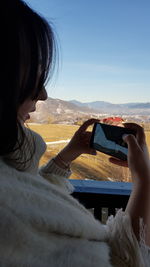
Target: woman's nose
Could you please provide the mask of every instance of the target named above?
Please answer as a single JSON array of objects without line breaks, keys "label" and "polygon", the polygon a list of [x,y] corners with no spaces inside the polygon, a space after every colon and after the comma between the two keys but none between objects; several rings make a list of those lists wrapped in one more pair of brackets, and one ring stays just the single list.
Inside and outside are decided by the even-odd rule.
[{"label": "woman's nose", "polygon": [[43,87],[38,96],[38,100],[43,101],[45,101],[48,97],[45,87]]}]

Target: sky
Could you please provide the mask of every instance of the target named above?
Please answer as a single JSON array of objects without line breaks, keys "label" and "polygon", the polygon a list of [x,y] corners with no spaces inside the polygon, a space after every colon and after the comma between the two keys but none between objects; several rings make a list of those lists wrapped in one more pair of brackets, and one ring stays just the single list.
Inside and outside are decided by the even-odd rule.
[{"label": "sky", "polygon": [[37,11],[53,24],[59,50],[58,62],[59,67],[56,75],[54,75],[53,80],[47,86],[47,92],[50,97],[66,100],[70,100],[75,99],[82,102],[103,101],[114,103],[143,102],[150,102],[150,0],[25,0],[30,6]]}]

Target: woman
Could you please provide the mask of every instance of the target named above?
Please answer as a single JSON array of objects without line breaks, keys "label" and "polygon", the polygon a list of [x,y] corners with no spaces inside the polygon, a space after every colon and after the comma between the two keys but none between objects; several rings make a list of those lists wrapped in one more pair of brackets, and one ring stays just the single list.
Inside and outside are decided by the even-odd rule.
[{"label": "woman", "polygon": [[[148,202],[147,195],[150,177],[149,160],[145,147],[145,137],[141,127],[133,124],[128,126],[137,130],[137,139],[129,135],[124,138],[129,147],[129,166],[133,175],[138,176],[125,214],[120,210],[115,218],[110,218],[105,227],[91,216],[93,215],[68,194],[74,190],[67,179],[71,173],[70,168],[70,162],[83,153],[96,154],[89,146],[90,133],[86,131],[87,127],[95,122],[95,120],[89,120],[84,123],[75,134],[69,144],[54,158],[38,170],[39,159],[45,150],[45,143],[39,135],[24,127],[24,121],[29,118],[29,113],[35,110],[35,105],[38,100],[45,100],[47,96],[44,86],[49,73],[51,74],[54,68],[56,48],[52,27],[41,17],[20,0],[6,0],[2,5],[3,19],[1,25],[3,32],[2,44],[3,48],[0,52],[6,55],[2,63],[4,71],[1,80],[5,87],[1,91],[1,103],[0,118],[1,122],[0,141],[0,245],[0,266],[8,267],[12,266],[19,267],[23,266],[42,267],[52,266],[71,267],[79,266],[83,267],[140,266],[148,266],[148,258],[146,245],[141,247],[138,241],[139,235],[139,229],[138,225],[139,217],[143,217],[144,223],[148,224],[147,211],[143,212],[141,208],[137,210],[141,188],[146,190],[142,203],[146,206]],[[134,155],[134,150],[140,154],[144,170],[136,163],[137,159]],[[144,184],[141,178],[145,179]],[[116,163],[115,159],[111,160]]]}]

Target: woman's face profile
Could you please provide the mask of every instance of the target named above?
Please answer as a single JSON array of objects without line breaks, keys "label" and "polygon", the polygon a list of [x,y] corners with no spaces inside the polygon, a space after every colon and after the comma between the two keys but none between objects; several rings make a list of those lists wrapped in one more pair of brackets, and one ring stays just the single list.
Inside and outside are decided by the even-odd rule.
[{"label": "woman's face profile", "polygon": [[30,98],[26,99],[20,106],[18,110],[18,119],[24,122],[29,119],[30,119],[30,117],[29,113],[34,112],[36,109],[36,105],[37,101],[44,101],[46,100],[48,96],[47,97],[47,93],[44,86],[41,91],[40,91],[38,96],[37,99],[33,100]]}]

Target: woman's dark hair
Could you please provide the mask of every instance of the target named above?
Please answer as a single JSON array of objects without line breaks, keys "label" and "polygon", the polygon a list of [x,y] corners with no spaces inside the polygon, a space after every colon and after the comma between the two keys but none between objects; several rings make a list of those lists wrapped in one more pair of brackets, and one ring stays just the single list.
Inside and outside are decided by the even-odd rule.
[{"label": "woman's dark hair", "polygon": [[[27,98],[36,99],[43,86],[54,69],[56,52],[56,45],[54,35],[52,28],[45,19],[31,9],[27,4],[20,0],[5,0],[1,7],[1,23],[0,27],[1,31],[1,40],[2,48],[0,52],[1,54],[1,64],[3,71],[1,75],[0,110],[0,123],[1,127],[0,132],[0,156],[6,155],[14,150],[18,142],[18,132],[21,127],[17,117],[18,108]],[[22,132],[22,137],[19,146],[21,147],[24,139],[24,135]]]}]

